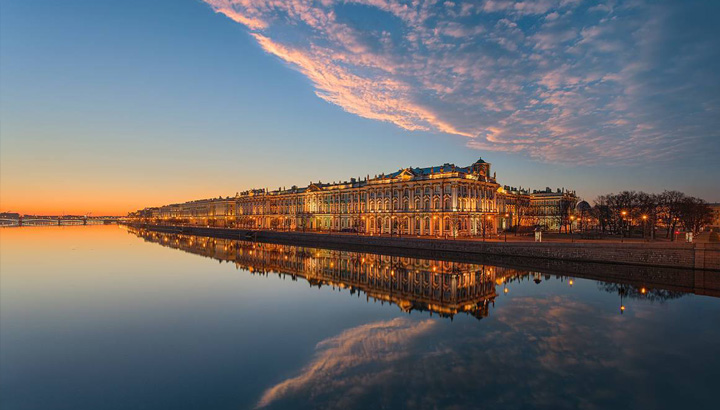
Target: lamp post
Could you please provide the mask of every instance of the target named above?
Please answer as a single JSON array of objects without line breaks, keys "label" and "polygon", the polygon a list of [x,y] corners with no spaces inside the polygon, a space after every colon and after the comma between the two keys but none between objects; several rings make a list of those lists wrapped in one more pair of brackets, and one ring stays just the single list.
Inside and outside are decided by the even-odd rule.
[{"label": "lamp post", "polygon": [[648,216],[646,215],[642,215],[643,225],[643,239],[645,239],[646,223]]},{"label": "lamp post", "polygon": [[625,235],[624,231],[625,217],[627,215],[627,211],[623,210],[622,212],[621,210],[621,228],[620,226],[621,234],[621,242],[623,242],[624,235]]},{"label": "lamp post", "polygon": [[[507,242],[507,227],[505,227],[504,232],[504,242]],[[507,212],[505,215],[505,219],[507,222],[507,218],[509,217],[509,215]]]},{"label": "lamp post", "polygon": [[576,216],[572,215],[570,217],[570,230],[571,242],[574,242],[573,229],[573,223],[575,219],[575,217]]},{"label": "lamp post", "polygon": [[484,226],[483,240],[485,240],[485,231],[488,227],[489,224],[492,219],[492,217],[488,215],[486,218],[486,224],[485,222]]}]

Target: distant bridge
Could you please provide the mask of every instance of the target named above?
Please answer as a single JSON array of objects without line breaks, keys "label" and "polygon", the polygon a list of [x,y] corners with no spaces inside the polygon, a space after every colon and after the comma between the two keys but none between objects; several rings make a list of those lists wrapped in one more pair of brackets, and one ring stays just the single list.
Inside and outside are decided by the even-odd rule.
[{"label": "distant bridge", "polygon": [[48,216],[46,217],[31,217],[9,218],[0,218],[0,226],[48,226],[53,225],[58,226],[81,225],[89,225],[112,224],[118,223],[119,217],[96,217],[74,216]]}]

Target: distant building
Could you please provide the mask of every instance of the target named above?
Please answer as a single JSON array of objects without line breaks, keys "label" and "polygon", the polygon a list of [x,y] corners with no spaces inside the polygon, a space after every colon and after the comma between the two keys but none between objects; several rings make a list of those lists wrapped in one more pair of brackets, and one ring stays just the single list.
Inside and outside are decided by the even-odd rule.
[{"label": "distant building", "polygon": [[714,228],[720,228],[720,203],[711,203],[707,205],[712,209],[713,213],[712,214],[712,219],[709,227]]},{"label": "distant building", "polygon": [[530,195],[530,207],[529,214],[533,225],[539,226],[549,230],[559,230],[570,225],[570,217],[573,216],[578,199],[574,191],[559,188],[554,191],[548,187],[542,191],[533,191]]},{"label": "distant building", "polygon": [[527,189],[505,186],[499,189],[500,198],[499,203],[501,220],[501,224],[500,228],[504,230],[519,226],[529,226],[532,222],[529,217],[530,211],[531,195]]}]

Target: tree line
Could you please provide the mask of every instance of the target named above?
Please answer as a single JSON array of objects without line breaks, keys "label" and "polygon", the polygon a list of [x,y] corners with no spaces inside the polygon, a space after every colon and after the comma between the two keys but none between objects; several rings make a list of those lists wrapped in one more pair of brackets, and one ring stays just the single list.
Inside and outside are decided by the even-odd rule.
[{"label": "tree line", "polygon": [[697,233],[712,221],[712,211],[707,202],[702,199],[686,195],[681,191],[665,191],[659,194],[631,191],[624,191],[617,194],[600,195],[594,202],[594,206],[589,210],[590,216],[597,221],[597,227],[603,232],[611,232],[629,235],[639,227],[653,237],[658,226],[663,229],[666,238],[674,238],[673,232],[681,228],[686,231]]}]

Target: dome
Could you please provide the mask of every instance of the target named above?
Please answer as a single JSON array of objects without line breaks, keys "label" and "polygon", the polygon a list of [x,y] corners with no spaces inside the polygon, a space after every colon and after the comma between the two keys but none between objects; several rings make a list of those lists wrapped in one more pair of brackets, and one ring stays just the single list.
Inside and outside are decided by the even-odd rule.
[{"label": "dome", "polygon": [[588,202],[583,200],[584,201],[580,201],[576,206],[576,210],[581,211],[586,211],[584,212],[591,210],[591,207]]}]

